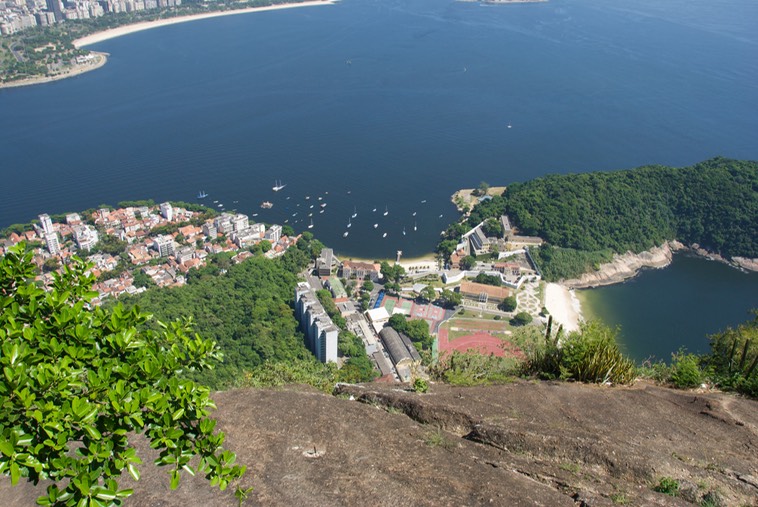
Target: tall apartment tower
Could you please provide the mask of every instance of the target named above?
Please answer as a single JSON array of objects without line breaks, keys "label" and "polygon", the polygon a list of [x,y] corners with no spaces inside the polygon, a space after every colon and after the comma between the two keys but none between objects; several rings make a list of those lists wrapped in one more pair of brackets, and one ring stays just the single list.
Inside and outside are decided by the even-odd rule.
[{"label": "tall apartment tower", "polygon": [[51,219],[47,213],[39,215],[40,224],[45,234],[49,234],[54,233],[53,225]]},{"label": "tall apartment tower", "polygon": [[173,209],[172,205],[168,202],[163,202],[165,203],[160,204],[160,208],[161,214],[166,220],[171,221],[173,220]]},{"label": "tall apartment tower", "polygon": [[60,0],[46,0],[46,4],[48,11],[53,12],[56,22],[63,21],[64,17],[62,6]]},{"label": "tall apartment tower", "polygon": [[51,219],[48,214],[39,215],[40,224],[43,232],[42,235],[45,241],[47,249],[52,255],[56,255],[60,253],[60,243],[57,234],[54,229]]}]

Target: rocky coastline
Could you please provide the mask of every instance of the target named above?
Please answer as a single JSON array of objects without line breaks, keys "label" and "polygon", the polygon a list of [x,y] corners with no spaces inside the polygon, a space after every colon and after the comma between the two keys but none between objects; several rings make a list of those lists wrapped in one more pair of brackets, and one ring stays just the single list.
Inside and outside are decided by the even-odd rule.
[{"label": "rocky coastline", "polygon": [[636,254],[629,252],[615,255],[612,262],[600,265],[598,270],[586,273],[578,278],[560,281],[561,285],[571,289],[580,289],[597,287],[621,283],[636,276],[642,269],[649,268],[660,269],[669,265],[672,261],[674,253],[678,251],[686,251],[705,258],[725,263],[741,269],[758,271],[758,259],[753,259],[738,257],[728,259],[708,251],[695,244],[687,246],[677,241],[669,241],[658,247]]}]

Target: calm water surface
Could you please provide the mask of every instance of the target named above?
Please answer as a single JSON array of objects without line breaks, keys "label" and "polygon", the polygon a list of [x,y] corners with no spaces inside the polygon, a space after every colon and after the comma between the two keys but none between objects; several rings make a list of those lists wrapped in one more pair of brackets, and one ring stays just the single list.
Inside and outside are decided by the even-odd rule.
[{"label": "calm water surface", "polygon": [[708,353],[709,343],[707,336],[753,318],[748,311],[753,308],[758,309],[758,272],[746,273],[723,264],[683,254],[677,254],[672,264],[665,269],[644,271],[637,277],[622,284],[577,292],[586,318],[598,318],[613,326],[620,325],[623,345],[625,352],[639,362],[651,357],[667,360],[683,345],[691,352]]},{"label": "calm water surface", "polygon": [[[238,209],[263,221],[289,223],[302,230],[313,220],[313,232],[339,252],[359,257],[392,257],[399,248],[409,257],[432,251],[441,230],[457,216],[448,198],[458,188],[525,180],[548,173],[619,169],[650,163],[686,165],[717,155],[758,160],[758,4],[752,0],[667,0],[552,0],[546,3],[492,6],[441,0],[347,0],[339,4],[203,20],[129,35],[92,46],[111,55],[105,68],[71,79],[34,87],[0,90],[0,226],[34,219],[37,214],[78,210],[127,199],[190,200],[202,189],[226,209]],[[271,189],[278,178],[288,185],[276,195]],[[349,217],[356,212],[348,238],[343,237]],[[695,269],[705,286],[709,284],[707,271]],[[268,212],[258,207],[265,199],[275,204]]]}]

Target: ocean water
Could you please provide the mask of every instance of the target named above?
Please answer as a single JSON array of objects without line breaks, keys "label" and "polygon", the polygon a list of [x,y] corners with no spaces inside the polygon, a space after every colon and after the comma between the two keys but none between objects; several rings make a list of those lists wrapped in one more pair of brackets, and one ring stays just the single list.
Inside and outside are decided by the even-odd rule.
[{"label": "ocean water", "polygon": [[[543,3],[493,6],[444,0],[345,0],[335,5],[223,17],[170,26],[109,40],[91,47],[111,54],[105,67],[78,77],[39,86],[0,90],[0,226],[32,220],[39,214],[73,211],[128,199],[193,200],[200,189],[209,193],[206,203],[246,213],[261,221],[287,223],[302,231],[313,222],[312,232],[344,256],[393,259],[398,249],[408,258],[432,251],[440,233],[457,215],[449,199],[453,191],[486,181],[495,186],[547,174],[628,168],[646,164],[688,165],[717,155],[758,160],[758,4],[752,0],[666,0],[553,0]],[[281,192],[271,191],[276,179],[288,185]],[[275,203],[271,210],[259,209],[264,199]]]},{"label": "ocean water", "polygon": [[638,362],[648,359],[671,361],[671,354],[683,347],[690,352],[705,353],[709,351],[708,336],[752,319],[749,309],[758,309],[758,273],[742,271],[721,263],[685,254],[676,254],[672,264],[663,270],[643,270],[637,277],[622,284],[578,291],[585,318],[600,319],[609,325],[621,327],[620,338],[623,351]]}]

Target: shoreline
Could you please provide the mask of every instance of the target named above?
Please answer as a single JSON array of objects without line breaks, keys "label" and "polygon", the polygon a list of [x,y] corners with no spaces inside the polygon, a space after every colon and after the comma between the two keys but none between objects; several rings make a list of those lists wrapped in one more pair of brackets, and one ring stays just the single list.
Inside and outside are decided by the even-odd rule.
[{"label": "shoreline", "polygon": [[322,5],[331,5],[335,4],[337,0],[313,0],[309,1],[296,3],[289,3],[259,7],[252,7],[241,9],[211,12],[205,13],[180,16],[157,20],[136,23],[94,33],[75,40],[74,39],[73,44],[77,49],[107,40],[142,31],[180,23],[224,16],[270,11],[300,7],[308,7]]},{"label": "shoreline", "polygon": [[0,89],[21,87],[52,82],[78,76],[87,72],[93,71],[100,68],[106,64],[108,59],[109,53],[90,51],[90,54],[96,55],[95,63],[88,63],[72,66],[71,69],[65,72],[48,76],[41,76],[2,83],[0,83]]},{"label": "shoreline", "polygon": [[566,332],[579,331],[581,324],[584,320],[581,304],[574,290],[564,285],[557,283],[548,283],[545,288],[545,307],[556,322],[561,325]]},{"label": "shoreline", "polygon": [[[437,256],[433,253],[429,253],[420,256],[403,259],[396,263],[403,267],[407,273],[414,271],[421,271],[430,267],[435,270],[437,266]],[[392,258],[382,258],[368,259],[345,255],[335,252],[334,256],[342,261],[348,260],[354,262],[379,263],[385,261],[393,265],[396,261]]]},{"label": "shoreline", "polygon": [[597,271],[585,273],[577,279],[561,280],[558,283],[570,289],[588,289],[622,283],[635,277],[644,269],[663,269],[672,263],[674,253],[685,252],[698,257],[723,263],[729,266],[747,271],[758,271],[758,259],[752,259],[739,257],[728,259],[708,251],[695,244],[687,246],[678,241],[674,240],[667,242],[660,246],[635,254],[628,252],[624,254],[616,254],[611,262],[600,265]]},{"label": "shoreline", "polygon": [[[94,33],[80,38],[73,41],[74,47],[78,49],[107,40],[142,31],[180,23],[224,16],[270,11],[293,8],[335,4],[339,0],[312,0],[298,3],[287,3],[274,5],[205,13],[179,16],[151,21],[140,22]],[[0,83],[0,89],[21,87],[52,82],[80,75],[100,68],[107,63],[107,53],[94,51],[89,52],[98,56],[95,64],[74,65],[69,71],[49,76],[41,76]]]}]

